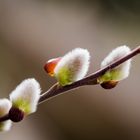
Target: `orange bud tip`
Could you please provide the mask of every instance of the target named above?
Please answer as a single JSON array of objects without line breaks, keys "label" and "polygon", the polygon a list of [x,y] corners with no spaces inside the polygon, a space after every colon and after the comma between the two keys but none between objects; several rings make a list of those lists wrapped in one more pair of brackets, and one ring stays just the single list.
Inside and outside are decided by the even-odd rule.
[{"label": "orange bud tip", "polygon": [[107,89],[111,89],[115,87],[118,83],[118,81],[112,81],[114,80],[110,81],[107,81],[102,83],[101,86],[102,88]]},{"label": "orange bud tip", "polygon": [[48,60],[44,66],[45,71],[51,76],[54,76],[54,70],[56,66],[61,59],[61,57],[57,57],[59,58],[55,58]]}]

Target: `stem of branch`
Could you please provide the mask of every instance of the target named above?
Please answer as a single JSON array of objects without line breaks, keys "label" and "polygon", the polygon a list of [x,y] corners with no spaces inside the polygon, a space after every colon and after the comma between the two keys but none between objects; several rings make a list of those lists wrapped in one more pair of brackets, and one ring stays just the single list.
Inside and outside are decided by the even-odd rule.
[{"label": "stem of branch", "polygon": [[[107,71],[116,67],[128,60],[140,53],[140,46],[138,47],[133,50],[127,55],[123,57],[109,65],[104,68],[99,70],[84,78],[71,84],[72,85],[68,85],[63,87],[61,86],[57,83],[53,85],[50,89],[41,95],[39,100],[38,104],[40,104],[45,101],[63,93],[67,91],[68,91],[78,88],[82,86],[89,85],[94,85],[98,84],[98,80],[97,79]],[[9,115],[8,114],[0,118],[0,122],[1,122],[5,121],[9,119]]]},{"label": "stem of branch", "polygon": [[40,97],[39,104],[45,101],[50,98],[63,93],[67,91],[69,91],[82,86],[89,85],[94,85],[98,84],[98,83],[97,79],[107,71],[116,67],[128,60],[140,53],[140,46],[138,47],[133,50],[127,55],[123,57],[109,65],[104,68],[99,70],[84,78],[71,84],[72,85],[63,86],[65,87],[59,86],[58,82],[57,84],[56,84],[43,94]]},{"label": "stem of branch", "polygon": [[9,114],[6,115],[2,117],[0,117],[0,122],[2,122],[8,120],[9,120]]}]

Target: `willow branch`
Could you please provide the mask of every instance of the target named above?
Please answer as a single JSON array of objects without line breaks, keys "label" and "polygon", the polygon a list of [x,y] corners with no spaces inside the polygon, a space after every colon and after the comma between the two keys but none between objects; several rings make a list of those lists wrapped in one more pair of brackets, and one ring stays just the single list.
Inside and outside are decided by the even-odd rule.
[{"label": "willow branch", "polygon": [[[80,80],[75,82],[70,85],[64,86],[63,87],[61,86],[57,83],[53,85],[50,89],[41,95],[39,100],[38,104],[40,104],[45,101],[52,98],[65,92],[70,91],[74,89],[78,88],[82,86],[89,85],[94,85],[98,84],[98,80],[97,79],[107,71],[116,67],[128,60],[137,55],[140,53],[140,46],[136,48],[130,52],[130,53],[116,61],[105,67],[99,70]],[[0,117],[0,122],[1,122],[5,121],[9,119],[9,115],[8,114],[2,117]]]},{"label": "willow branch", "polygon": [[56,96],[57,95],[61,94],[67,91],[74,90],[72,89],[78,88],[82,86],[89,85],[94,85],[98,84],[97,79],[107,71],[116,67],[128,60],[140,53],[140,46],[136,48],[130,52],[130,53],[114,62],[107,66],[84,78],[71,84],[72,85],[63,86],[65,87],[59,86],[59,84],[58,83],[51,87],[50,89],[40,96],[39,104],[47,100],[48,99],[49,99]]},{"label": "willow branch", "polygon": [[6,115],[2,117],[0,117],[0,122],[2,122],[8,120],[9,120],[9,114]]}]

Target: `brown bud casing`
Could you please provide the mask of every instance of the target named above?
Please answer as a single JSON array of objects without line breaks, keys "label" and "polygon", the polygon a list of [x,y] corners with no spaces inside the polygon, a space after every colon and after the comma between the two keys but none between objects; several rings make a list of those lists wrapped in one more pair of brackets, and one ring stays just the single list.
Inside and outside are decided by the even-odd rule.
[{"label": "brown bud casing", "polygon": [[108,81],[104,82],[101,84],[100,84],[102,88],[107,89],[111,89],[115,87],[118,83],[118,81],[115,81],[111,80],[113,81]]},{"label": "brown bud casing", "polygon": [[9,112],[9,117],[11,121],[16,122],[21,122],[19,121],[23,120],[24,116],[24,112],[21,110],[15,107],[12,107]]},{"label": "brown bud casing", "polygon": [[54,76],[54,70],[57,64],[61,59],[61,57],[56,58],[50,59],[49,62],[48,60],[44,66],[45,71],[51,76]]}]

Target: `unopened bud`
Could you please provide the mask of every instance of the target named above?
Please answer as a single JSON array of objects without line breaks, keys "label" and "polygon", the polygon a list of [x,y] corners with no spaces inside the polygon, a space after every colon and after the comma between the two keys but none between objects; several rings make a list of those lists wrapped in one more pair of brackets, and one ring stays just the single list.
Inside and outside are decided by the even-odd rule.
[{"label": "unopened bud", "polygon": [[61,59],[61,57],[56,58],[50,59],[49,62],[48,60],[44,66],[45,71],[51,76],[54,76],[54,70],[57,64]]},{"label": "unopened bud", "polygon": [[100,84],[102,88],[107,89],[111,89],[115,87],[116,87],[116,86],[118,83],[118,81],[112,81],[114,80],[110,81],[106,81]]},{"label": "unopened bud", "polygon": [[13,107],[12,107],[9,112],[9,117],[11,121],[15,122],[19,122],[23,120],[24,116],[24,112],[21,110],[17,108]]}]

